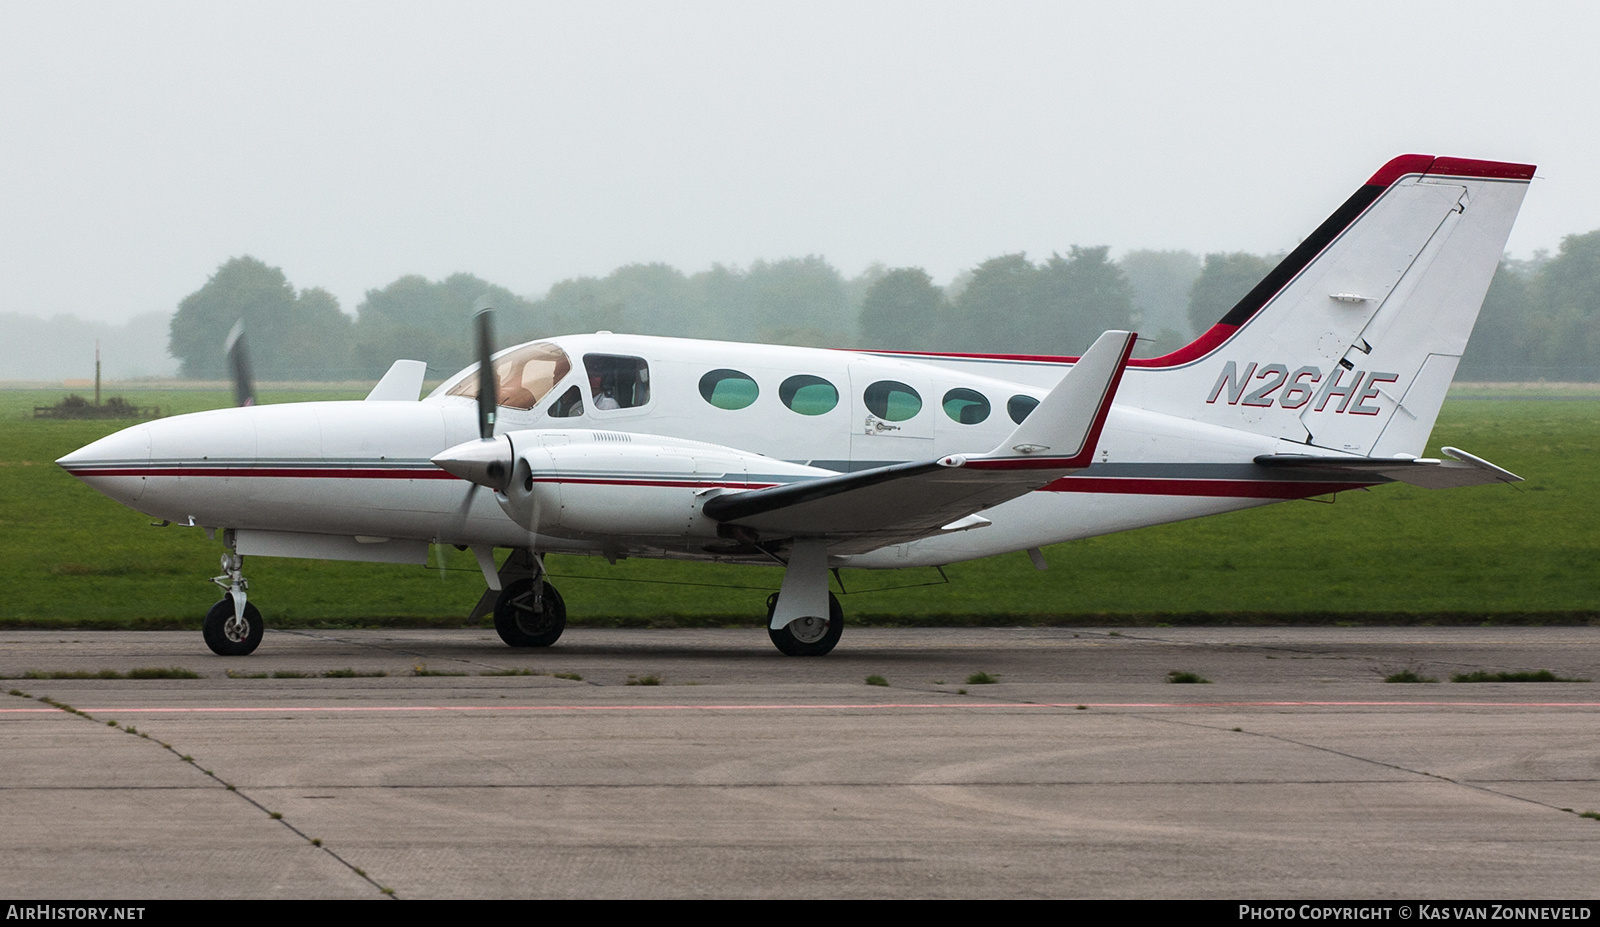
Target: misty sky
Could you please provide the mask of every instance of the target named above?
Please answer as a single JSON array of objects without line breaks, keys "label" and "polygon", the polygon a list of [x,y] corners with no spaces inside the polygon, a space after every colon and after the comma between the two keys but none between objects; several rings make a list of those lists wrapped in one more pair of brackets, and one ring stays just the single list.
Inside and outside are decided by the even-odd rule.
[{"label": "misty sky", "polygon": [[924,267],[941,282],[989,257],[1022,250],[1039,259],[1074,244],[1159,249],[1278,251],[1291,247],[1391,155],[1414,152],[1535,162],[1541,166],[1508,247],[1518,257],[1600,226],[1599,7],[1575,3],[823,3],[401,3],[54,3],[0,1],[0,311],[114,320],[173,307],[230,257],[247,253],[282,268],[297,287],[327,287],[352,312],[365,292],[410,272],[438,278],[463,270],[535,297],[557,280],[658,260],[685,270],[818,253],[851,276],[873,262]]}]

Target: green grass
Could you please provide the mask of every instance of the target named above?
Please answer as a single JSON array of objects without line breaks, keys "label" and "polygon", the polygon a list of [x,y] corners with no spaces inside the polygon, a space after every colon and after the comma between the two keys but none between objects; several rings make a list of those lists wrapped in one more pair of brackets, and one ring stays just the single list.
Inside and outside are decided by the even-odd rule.
[{"label": "green grass", "polygon": [[1166,682],[1174,684],[1211,684],[1211,680],[1207,679],[1200,675],[1192,672],[1174,670],[1169,672],[1166,678]]},{"label": "green grass", "polygon": [[1478,671],[1451,675],[1451,683],[1515,682],[1588,682],[1590,679],[1560,677],[1548,670],[1539,671],[1495,672]]},{"label": "green grass", "polygon": [[[845,609],[851,624],[967,625],[1080,624],[1123,626],[1281,623],[1454,624],[1589,623],[1600,621],[1600,535],[1591,514],[1600,509],[1600,401],[1592,399],[1447,402],[1428,451],[1455,444],[1527,477],[1524,484],[1432,491],[1398,485],[1338,495],[1334,505],[1300,501],[1057,545],[1046,552],[1053,569],[1037,573],[1022,552],[947,567],[948,586],[931,570],[896,572],[845,571]],[[222,546],[194,528],[149,528],[149,519],[102,497],[55,467],[52,460],[120,427],[116,422],[32,420],[32,407],[57,401],[64,391],[0,391],[0,578],[0,627],[194,628],[220,593],[209,582]],[[252,596],[272,627],[425,626],[458,627],[483,590],[482,578],[470,554],[449,550],[444,569],[267,558],[247,560]],[[553,555],[548,562],[575,626],[761,626],[765,597],[782,579],[776,566],[727,566]],[[128,401],[182,413],[229,404],[223,391],[123,391]],[[355,398],[362,393],[267,392],[262,401]],[[922,582],[936,585],[876,592],[870,590]]]},{"label": "green grass", "polygon": [[455,671],[435,670],[427,668],[424,664],[418,664],[413,667],[412,675],[418,677],[457,677],[469,675],[465,672],[461,671]]},{"label": "green grass", "polygon": [[1438,683],[1438,678],[1423,676],[1411,670],[1406,670],[1384,677],[1384,683]]},{"label": "green grass", "polygon": [[976,685],[997,684],[999,680],[998,676],[983,671],[979,671],[972,674],[967,677],[966,682],[969,685]]},{"label": "green grass", "polygon": [[125,673],[111,669],[104,669],[96,671],[52,671],[26,670],[22,678],[31,679],[74,679],[78,680],[89,679],[192,679],[205,678],[200,674],[182,667],[172,667],[168,668],[155,667],[151,668],[132,668]]},{"label": "green grass", "polygon": [[883,675],[874,674],[866,677],[865,683],[870,686],[888,687],[889,683]]}]

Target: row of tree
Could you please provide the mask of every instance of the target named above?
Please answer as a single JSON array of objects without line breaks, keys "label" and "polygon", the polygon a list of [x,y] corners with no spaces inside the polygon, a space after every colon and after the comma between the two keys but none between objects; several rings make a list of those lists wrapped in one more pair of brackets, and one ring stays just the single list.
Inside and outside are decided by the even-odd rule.
[{"label": "row of tree", "polygon": [[[924,350],[1077,354],[1108,328],[1137,328],[1144,356],[1172,351],[1222,317],[1282,256],[1241,253],[1198,256],[1186,251],[1134,251],[1113,262],[1106,247],[1075,247],[1037,263],[1018,253],[992,258],[940,288],[923,269],[873,267],[850,279],[819,257],[760,262],[743,269],[718,265],[690,276],[663,264],[629,265],[604,276],[562,280],[541,298],[528,299],[463,272],[437,282],[410,275],[367,293],[352,319],[324,289],[295,290],[281,271],[249,256],[231,259],[180,305],[171,322],[171,351],[185,376],[216,379],[227,375],[223,344],[234,322],[243,319],[258,376],[268,380],[372,378],[397,357],[423,358],[440,377],[471,362],[469,312],[480,295],[492,297],[503,343],[561,333],[605,330],[743,341]],[[1468,379],[1600,379],[1600,231],[1565,238],[1557,255],[1501,263],[1459,375]]]}]

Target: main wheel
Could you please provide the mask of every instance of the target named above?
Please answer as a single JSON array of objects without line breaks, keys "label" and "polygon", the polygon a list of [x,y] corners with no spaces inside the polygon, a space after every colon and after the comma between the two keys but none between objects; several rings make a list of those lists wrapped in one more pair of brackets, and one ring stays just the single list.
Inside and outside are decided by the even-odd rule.
[{"label": "main wheel", "polygon": [[239,627],[236,623],[233,598],[230,594],[212,606],[207,613],[203,623],[203,636],[209,648],[216,654],[224,656],[241,656],[251,654],[261,642],[264,632],[264,622],[260,613],[254,604],[246,602],[243,612],[245,627]]},{"label": "main wheel", "polygon": [[779,650],[787,656],[823,656],[833,650],[842,635],[843,621],[842,608],[834,594],[829,593],[829,615],[827,619],[809,616],[798,618],[780,629],[771,628],[771,619],[775,611],[778,597],[776,593],[769,596],[767,612],[769,636]]},{"label": "main wheel", "polygon": [[497,599],[494,611],[495,625],[498,634],[506,644],[515,647],[539,647],[550,646],[558,640],[564,630],[566,618],[564,601],[552,585],[541,580],[542,588],[540,607],[535,609],[533,579],[523,578],[505,587]]}]

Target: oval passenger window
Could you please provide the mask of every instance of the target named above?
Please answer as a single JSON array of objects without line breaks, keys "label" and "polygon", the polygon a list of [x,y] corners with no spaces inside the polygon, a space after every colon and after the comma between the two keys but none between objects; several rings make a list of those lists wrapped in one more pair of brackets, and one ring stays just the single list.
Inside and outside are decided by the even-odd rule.
[{"label": "oval passenger window", "polygon": [[754,403],[759,394],[759,387],[752,378],[740,371],[729,369],[717,369],[707,373],[699,380],[699,392],[708,403],[720,409],[731,410],[743,409]]},{"label": "oval passenger window", "polygon": [[867,387],[863,395],[864,402],[870,412],[879,418],[890,422],[904,421],[913,417],[920,411],[922,404],[920,396],[911,386],[897,381],[878,381]]},{"label": "oval passenger window", "polygon": [[779,396],[784,405],[791,410],[804,415],[819,415],[827,413],[837,406],[839,393],[832,383],[820,377],[809,375],[796,375],[785,379],[779,388]]},{"label": "oval passenger window", "polygon": [[1024,395],[1014,395],[1007,403],[1008,414],[1015,423],[1021,424],[1039,404],[1039,400],[1033,397]]},{"label": "oval passenger window", "polygon": [[986,420],[991,410],[990,403],[982,394],[970,389],[958,388],[947,392],[943,399],[942,406],[949,419],[961,424],[977,424]]}]

